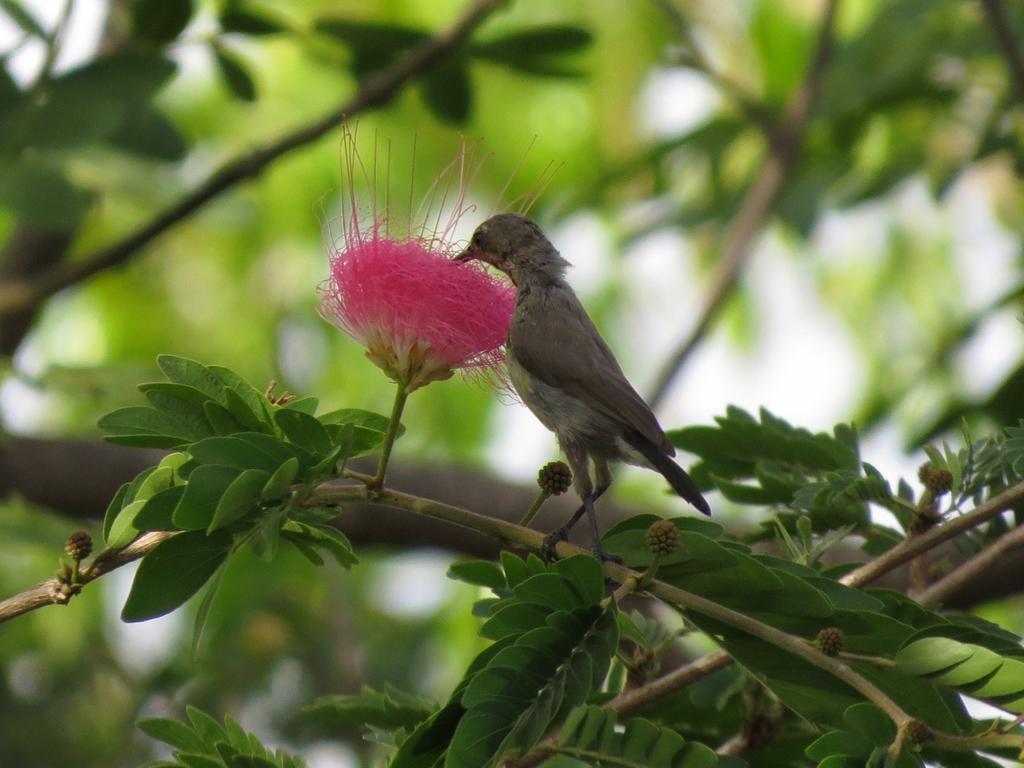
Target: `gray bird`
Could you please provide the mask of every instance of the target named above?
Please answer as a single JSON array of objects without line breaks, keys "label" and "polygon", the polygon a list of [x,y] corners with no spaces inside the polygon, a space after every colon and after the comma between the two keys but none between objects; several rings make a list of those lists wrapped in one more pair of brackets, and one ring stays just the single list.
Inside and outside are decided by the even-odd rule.
[{"label": "gray bird", "polygon": [[[571,520],[547,539],[549,550],[586,513],[590,524],[595,554],[604,558],[593,502],[605,492],[612,481],[608,462],[619,461],[658,470],[680,496],[706,515],[711,510],[691,477],[670,458],[676,451],[645,402],[627,380],[612,353],[564,277],[568,264],[531,219],[515,214],[500,214],[481,223],[459,260],[477,259],[490,264],[508,275],[516,287],[516,303],[507,342],[509,376],[518,395],[544,425],[554,432],[573,472],[575,487],[583,503]],[[594,481],[588,464],[594,462]]]}]

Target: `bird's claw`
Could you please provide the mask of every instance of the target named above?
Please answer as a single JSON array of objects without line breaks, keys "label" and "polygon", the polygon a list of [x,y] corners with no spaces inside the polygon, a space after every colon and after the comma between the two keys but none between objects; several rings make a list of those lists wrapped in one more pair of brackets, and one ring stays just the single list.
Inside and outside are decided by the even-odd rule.
[{"label": "bird's claw", "polygon": [[619,565],[624,565],[624,561],[623,557],[607,552],[599,542],[596,541],[591,551],[595,558],[596,558],[603,563],[608,562]]},{"label": "bird's claw", "polygon": [[547,564],[556,561],[558,557],[556,550],[558,543],[568,540],[569,530],[567,526],[563,526],[545,536],[542,544],[540,553],[542,558]]}]

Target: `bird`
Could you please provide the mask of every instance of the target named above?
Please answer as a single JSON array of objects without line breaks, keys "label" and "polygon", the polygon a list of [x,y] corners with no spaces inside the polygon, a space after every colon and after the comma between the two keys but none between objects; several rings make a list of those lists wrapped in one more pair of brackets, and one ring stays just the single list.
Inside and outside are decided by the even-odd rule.
[{"label": "bird", "polygon": [[476,228],[466,248],[455,258],[459,261],[479,260],[506,274],[516,288],[516,299],[506,344],[508,378],[520,399],[548,429],[554,433],[572,471],[575,489],[583,503],[570,520],[545,540],[545,551],[551,554],[557,541],[566,538],[571,527],[586,513],[591,530],[593,553],[601,559],[614,560],[602,547],[594,503],[611,484],[610,462],[618,461],[653,469],[662,475],[677,494],[706,516],[712,511],[692,478],[672,458],[676,451],[647,404],[631,385],[610,349],[565,277],[570,262],[563,258],[534,221],[520,214],[502,213],[488,218]]}]

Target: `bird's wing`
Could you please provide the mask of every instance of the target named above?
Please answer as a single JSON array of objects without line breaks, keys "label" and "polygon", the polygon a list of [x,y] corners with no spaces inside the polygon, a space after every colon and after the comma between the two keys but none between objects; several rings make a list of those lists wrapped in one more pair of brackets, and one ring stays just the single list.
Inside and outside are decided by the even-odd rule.
[{"label": "bird's wing", "polygon": [[612,353],[571,289],[554,291],[529,312],[524,322],[513,324],[510,334],[510,349],[516,360],[525,370],[548,385],[559,388],[605,415],[638,432],[669,455],[674,455],[675,451],[647,404],[629,383]]}]

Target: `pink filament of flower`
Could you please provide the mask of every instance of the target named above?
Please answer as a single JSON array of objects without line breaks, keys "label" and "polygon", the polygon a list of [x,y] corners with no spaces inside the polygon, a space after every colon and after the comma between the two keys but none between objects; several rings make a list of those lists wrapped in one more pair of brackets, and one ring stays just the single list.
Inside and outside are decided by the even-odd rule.
[{"label": "pink filament of flower", "polygon": [[396,349],[407,349],[418,342],[428,344],[430,356],[451,368],[492,368],[503,362],[502,346],[506,339],[515,301],[514,288],[490,275],[474,264],[456,262],[417,239],[394,240],[376,233],[350,233],[343,247],[331,257],[331,278],[322,288],[324,313],[360,342],[370,347],[380,337]]}]

